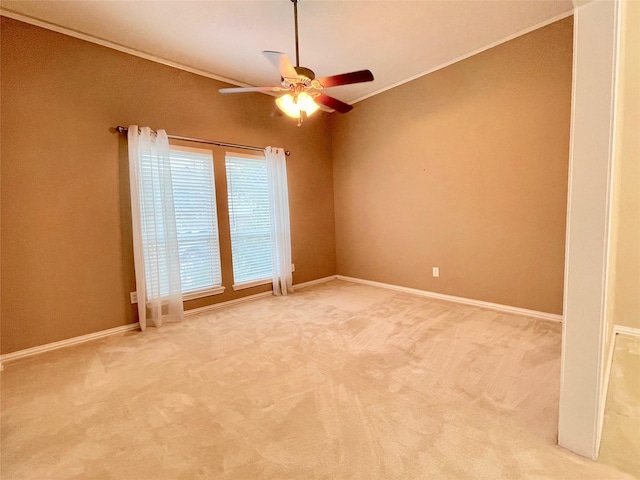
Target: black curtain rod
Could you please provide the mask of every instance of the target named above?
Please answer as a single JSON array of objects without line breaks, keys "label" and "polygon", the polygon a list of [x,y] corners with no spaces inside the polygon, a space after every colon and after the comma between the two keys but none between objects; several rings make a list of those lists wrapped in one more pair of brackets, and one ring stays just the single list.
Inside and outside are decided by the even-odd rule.
[{"label": "black curtain rod", "polygon": [[[265,148],[263,147],[259,147],[229,143],[188,137],[172,135],[167,134],[167,137],[171,139],[178,140],[221,146],[226,147],[231,147],[250,150],[264,152]],[[114,127],[118,133],[127,133],[129,128],[121,126]],[[290,156],[290,150],[285,150],[285,155]]]}]

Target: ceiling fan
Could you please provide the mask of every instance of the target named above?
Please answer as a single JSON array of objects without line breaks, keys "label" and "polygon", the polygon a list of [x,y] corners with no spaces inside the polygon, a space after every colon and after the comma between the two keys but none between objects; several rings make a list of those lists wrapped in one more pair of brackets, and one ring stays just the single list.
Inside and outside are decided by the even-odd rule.
[{"label": "ceiling fan", "polygon": [[322,93],[322,89],[338,86],[366,82],[374,80],[371,70],[362,70],[316,79],[314,72],[310,69],[299,65],[298,26],[297,0],[291,0],[294,6],[296,66],[292,65],[287,55],[281,52],[269,51],[263,52],[267,59],[279,70],[281,77],[281,82],[280,86],[260,87],[248,87],[226,88],[220,89],[219,93],[241,93],[250,92],[285,93],[276,99],[276,104],[286,115],[298,119],[298,126],[302,123],[304,119],[319,109],[321,105],[345,114],[354,108],[352,106],[337,99]]}]

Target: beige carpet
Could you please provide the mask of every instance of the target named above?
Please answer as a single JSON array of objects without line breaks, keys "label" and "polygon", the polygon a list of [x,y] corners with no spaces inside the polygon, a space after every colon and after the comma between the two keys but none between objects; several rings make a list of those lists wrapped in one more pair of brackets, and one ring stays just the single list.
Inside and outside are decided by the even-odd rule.
[{"label": "beige carpet", "polygon": [[269,297],[189,318],[182,323],[97,341],[7,364],[2,376],[2,480],[25,479],[173,479],[619,479],[630,478],[609,467],[580,458],[556,446],[561,325],[334,280],[282,298]]}]

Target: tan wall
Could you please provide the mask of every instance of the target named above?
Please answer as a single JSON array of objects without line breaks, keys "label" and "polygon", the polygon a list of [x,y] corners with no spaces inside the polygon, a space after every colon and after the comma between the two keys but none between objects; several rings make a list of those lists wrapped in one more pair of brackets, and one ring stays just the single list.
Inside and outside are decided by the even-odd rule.
[{"label": "tan wall", "polygon": [[[327,115],[316,115],[300,129],[290,119],[274,116],[274,101],[265,95],[223,96],[216,91],[225,84],[2,17],[1,166],[2,308],[2,354],[135,322],[135,313],[129,301],[129,292],[135,289],[133,266],[126,147],[126,139],[110,130],[113,126],[135,124],[167,129],[169,133],[245,144],[282,146],[293,151],[288,163],[291,213],[293,261],[296,265],[294,284],[336,274],[331,156]],[[187,303],[187,309],[263,291],[269,287],[232,292],[229,232],[225,219],[224,150],[216,147],[215,156],[225,294]]]},{"label": "tan wall", "polygon": [[612,284],[614,303],[614,324],[640,329],[640,133],[640,1],[625,1],[620,4],[624,10],[623,17],[621,45],[619,113],[618,117],[620,134],[617,145],[615,164],[617,180],[613,211],[612,248],[615,253],[614,273],[612,277]]},{"label": "tan wall", "polygon": [[[558,314],[562,313],[572,62],[572,18],[567,18],[362,102],[349,115],[332,118],[338,274]],[[440,268],[440,278],[431,277],[434,265]]]}]

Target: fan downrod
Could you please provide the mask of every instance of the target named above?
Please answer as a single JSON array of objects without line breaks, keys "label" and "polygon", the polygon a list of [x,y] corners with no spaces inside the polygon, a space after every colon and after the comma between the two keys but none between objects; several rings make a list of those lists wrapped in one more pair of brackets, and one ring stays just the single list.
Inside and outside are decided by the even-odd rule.
[{"label": "fan downrod", "polygon": [[300,64],[299,59],[299,51],[298,28],[298,14],[297,5],[299,1],[300,0],[291,0],[291,1],[294,5],[294,14],[295,36],[295,40],[296,62],[296,67],[299,67]]},{"label": "fan downrod", "polygon": [[[299,37],[298,18],[298,14],[297,5],[300,0],[290,0],[294,6],[294,16],[295,38],[295,47],[296,63],[294,68],[300,77],[305,77],[311,81],[315,79],[315,73],[311,69],[304,67],[300,66],[299,55]],[[305,84],[308,82],[304,82]]]}]

